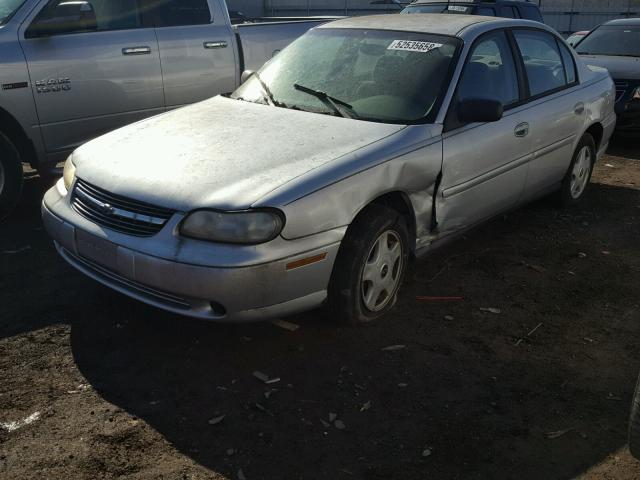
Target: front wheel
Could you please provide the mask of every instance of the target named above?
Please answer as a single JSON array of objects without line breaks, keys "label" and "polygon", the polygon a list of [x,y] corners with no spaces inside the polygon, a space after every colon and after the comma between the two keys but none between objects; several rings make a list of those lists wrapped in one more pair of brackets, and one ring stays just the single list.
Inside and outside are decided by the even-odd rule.
[{"label": "front wheel", "polygon": [[578,203],[584,196],[589,184],[595,163],[596,157],[596,149],[593,137],[589,134],[585,134],[581,139],[575,151],[569,168],[562,182],[561,188],[559,192],[560,202],[563,206],[569,206]]},{"label": "front wheel", "polygon": [[409,259],[409,236],[406,221],[403,216],[393,209],[380,205],[371,205],[358,215],[349,228],[340,248],[329,287],[329,309],[333,316],[341,322],[354,325],[369,322],[383,315],[394,306],[397,294],[403,280]]},{"label": "front wheel", "polygon": [[0,132],[0,220],[10,213],[15,206],[20,196],[23,182],[23,176],[21,159],[18,151],[10,140]]},{"label": "front wheel", "polygon": [[639,376],[632,402],[630,419],[629,424],[629,448],[632,455],[636,458],[640,460],[640,378]]}]

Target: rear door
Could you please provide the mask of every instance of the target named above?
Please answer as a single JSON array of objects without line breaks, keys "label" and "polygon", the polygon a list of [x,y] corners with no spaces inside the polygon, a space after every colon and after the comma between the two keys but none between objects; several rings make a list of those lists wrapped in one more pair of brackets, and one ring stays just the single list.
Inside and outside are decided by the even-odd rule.
[{"label": "rear door", "polygon": [[[443,165],[440,192],[436,205],[439,233],[446,234],[471,225],[516,206],[523,191],[531,146],[525,112],[517,107],[522,95],[513,49],[505,31],[495,31],[480,37],[472,47],[463,70],[446,122],[446,132],[443,136]],[[506,109],[503,118],[497,122],[464,124],[457,121],[456,110],[461,99],[486,98],[500,101]]]},{"label": "rear door", "polygon": [[163,75],[165,103],[168,109],[206,99],[220,93],[232,92],[235,88],[237,80],[237,61],[235,57],[233,33],[228,18],[228,13],[220,8],[221,2],[209,2],[205,0],[148,0],[153,13],[159,46]]},{"label": "rear door", "polygon": [[532,144],[533,157],[530,163],[525,191],[526,197],[534,197],[555,186],[561,181],[569,166],[577,140],[577,136],[585,123],[586,109],[578,82],[574,60],[568,48],[551,33],[536,29],[517,29],[512,32],[522,57],[528,85],[528,119]]},{"label": "rear door", "polygon": [[137,0],[52,0],[25,22],[20,32],[21,44],[27,61],[40,124],[46,149],[50,158],[60,160],[67,152],[88,140],[121,126],[162,111],[164,107],[159,54],[154,30],[151,25],[146,24]]}]

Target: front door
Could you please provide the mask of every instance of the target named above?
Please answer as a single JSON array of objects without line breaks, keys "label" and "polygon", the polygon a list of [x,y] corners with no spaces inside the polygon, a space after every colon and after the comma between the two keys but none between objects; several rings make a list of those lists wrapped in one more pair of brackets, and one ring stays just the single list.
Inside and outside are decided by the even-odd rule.
[{"label": "front door", "polygon": [[200,101],[218,94],[231,92],[236,89],[237,64],[234,52],[233,34],[226,18],[228,14],[220,9],[220,2],[212,2],[210,7],[207,0],[166,0],[155,4],[154,15],[163,73],[165,102],[168,109]]},{"label": "front door", "polygon": [[[447,121],[447,132],[443,137],[443,157],[442,178],[436,203],[436,214],[439,234],[444,235],[472,225],[516,205],[523,191],[531,145],[528,133],[528,118],[526,109],[515,108],[522,95],[512,49],[504,31],[498,31],[487,34],[480,38],[472,48],[466,62]],[[501,101],[505,109],[504,117],[497,122],[464,124],[457,119],[456,108],[460,100],[481,98]]]},{"label": "front door", "polygon": [[162,80],[157,41],[152,26],[146,27],[136,0],[50,0],[27,21],[20,32],[21,42],[27,61],[42,134],[49,158],[61,159],[68,151],[93,138],[116,128],[160,112],[164,110]]}]

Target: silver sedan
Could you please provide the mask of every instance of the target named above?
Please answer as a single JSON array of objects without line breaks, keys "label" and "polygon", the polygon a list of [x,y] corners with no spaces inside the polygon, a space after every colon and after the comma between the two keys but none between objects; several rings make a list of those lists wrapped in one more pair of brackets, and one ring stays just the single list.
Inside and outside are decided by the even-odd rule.
[{"label": "silver sedan", "polygon": [[553,193],[566,206],[584,197],[595,161],[604,153],[615,124],[613,82],[605,70],[586,66],[554,31],[536,22],[461,15],[451,16],[415,14],[351,18],[316,27],[280,53],[231,95],[220,96],[119,129],[79,147],[67,161],[63,179],[44,196],[43,221],[63,259],[85,274],[122,293],[173,312],[213,320],[235,321],[267,319],[326,305],[335,317],[350,323],[369,322],[392,308],[409,262],[478,223],[538,197]]}]

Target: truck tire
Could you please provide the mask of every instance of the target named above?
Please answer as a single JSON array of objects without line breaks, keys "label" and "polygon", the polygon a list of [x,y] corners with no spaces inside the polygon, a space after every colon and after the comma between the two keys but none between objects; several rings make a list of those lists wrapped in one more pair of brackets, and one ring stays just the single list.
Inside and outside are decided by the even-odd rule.
[{"label": "truck tire", "polygon": [[15,206],[21,194],[23,182],[23,174],[20,154],[8,137],[0,132],[0,220],[7,216]]},{"label": "truck tire", "polygon": [[560,205],[567,207],[578,203],[584,196],[588,189],[596,158],[596,149],[594,139],[590,134],[586,133],[583,136],[577,146],[568,169],[562,182],[560,190],[558,193]]},{"label": "truck tire", "polygon": [[334,266],[328,291],[328,309],[333,318],[344,324],[355,325],[370,322],[385,314],[395,305],[397,294],[408,266],[410,249],[408,227],[405,219],[400,213],[386,206],[372,204],[360,213],[350,226],[342,243]]},{"label": "truck tire", "polygon": [[631,453],[636,459],[640,460],[640,378],[639,376],[636,386],[635,392],[632,401],[631,411],[629,423],[629,448]]}]

